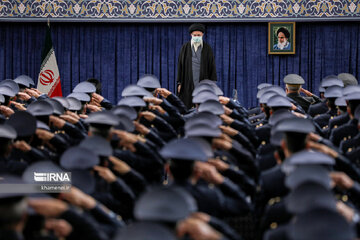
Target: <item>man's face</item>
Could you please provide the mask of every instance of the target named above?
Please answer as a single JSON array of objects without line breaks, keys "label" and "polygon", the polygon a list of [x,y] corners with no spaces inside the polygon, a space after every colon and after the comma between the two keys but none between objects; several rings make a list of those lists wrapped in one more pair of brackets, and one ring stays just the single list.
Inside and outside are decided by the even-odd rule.
[{"label": "man's face", "polygon": [[191,36],[196,37],[202,37],[203,35],[204,34],[200,31],[193,31],[191,34]]},{"label": "man's face", "polygon": [[287,41],[289,39],[286,38],[284,33],[283,32],[279,32],[278,37],[278,42],[282,44],[283,43]]}]

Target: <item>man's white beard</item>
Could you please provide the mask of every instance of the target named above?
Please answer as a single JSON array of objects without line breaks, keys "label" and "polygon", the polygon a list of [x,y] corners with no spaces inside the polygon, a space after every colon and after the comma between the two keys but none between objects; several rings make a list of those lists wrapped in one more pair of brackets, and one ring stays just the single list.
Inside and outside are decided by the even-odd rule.
[{"label": "man's white beard", "polygon": [[288,42],[286,39],[283,43],[278,42],[278,44],[277,45],[280,50],[282,50],[287,46]]},{"label": "man's white beard", "polygon": [[194,47],[195,52],[197,52],[197,48],[198,49],[201,44],[202,46],[202,42],[204,41],[198,42],[194,42],[192,39],[191,41]]}]

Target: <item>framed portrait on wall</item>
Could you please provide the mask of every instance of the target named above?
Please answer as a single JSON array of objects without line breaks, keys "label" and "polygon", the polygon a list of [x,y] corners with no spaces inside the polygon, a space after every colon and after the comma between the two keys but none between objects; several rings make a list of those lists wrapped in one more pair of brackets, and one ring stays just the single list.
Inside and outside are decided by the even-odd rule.
[{"label": "framed portrait on wall", "polygon": [[295,22],[269,22],[268,25],[268,54],[295,54]]}]

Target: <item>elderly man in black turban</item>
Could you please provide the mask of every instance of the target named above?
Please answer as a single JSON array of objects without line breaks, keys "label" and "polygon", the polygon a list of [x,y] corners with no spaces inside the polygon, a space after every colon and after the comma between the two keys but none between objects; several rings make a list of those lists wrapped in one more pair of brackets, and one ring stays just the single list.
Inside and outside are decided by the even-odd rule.
[{"label": "elderly man in black turban", "polygon": [[193,24],[189,27],[189,32],[191,36],[191,41],[187,42],[182,46],[178,60],[177,85],[178,95],[187,107],[190,108],[193,106],[192,99],[192,92],[194,88],[201,80],[208,79],[215,81],[217,80],[215,61],[212,49],[208,44],[204,42],[202,38],[205,32],[205,25],[197,23]]},{"label": "elderly man in black turban", "polygon": [[286,28],[282,27],[278,29],[276,35],[278,39],[278,42],[273,47],[274,50],[289,50],[291,49],[291,45],[289,41],[290,35],[289,31]]}]

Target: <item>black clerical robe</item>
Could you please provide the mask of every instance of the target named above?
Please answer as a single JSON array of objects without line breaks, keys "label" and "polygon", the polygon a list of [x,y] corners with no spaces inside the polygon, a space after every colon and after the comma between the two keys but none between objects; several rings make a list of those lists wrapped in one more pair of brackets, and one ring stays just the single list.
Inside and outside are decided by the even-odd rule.
[{"label": "black clerical robe", "polygon": [[[178,60],[177,79],[177,85],[181,84],[181,88],[180,93],[178,93],[179,98],[183,101],[187,108],[191,108],[193,104],[192,103],[192,92],[194,88],[193,80],[192,65],[192,57],[191,42],[189,41],[182,46],[179,56]],[[200,70],[200,75],[199,80],[209,79],[215,81],[217,80],[215,60],[212,49],[207,43],[203,42],[201,57]]]}]

